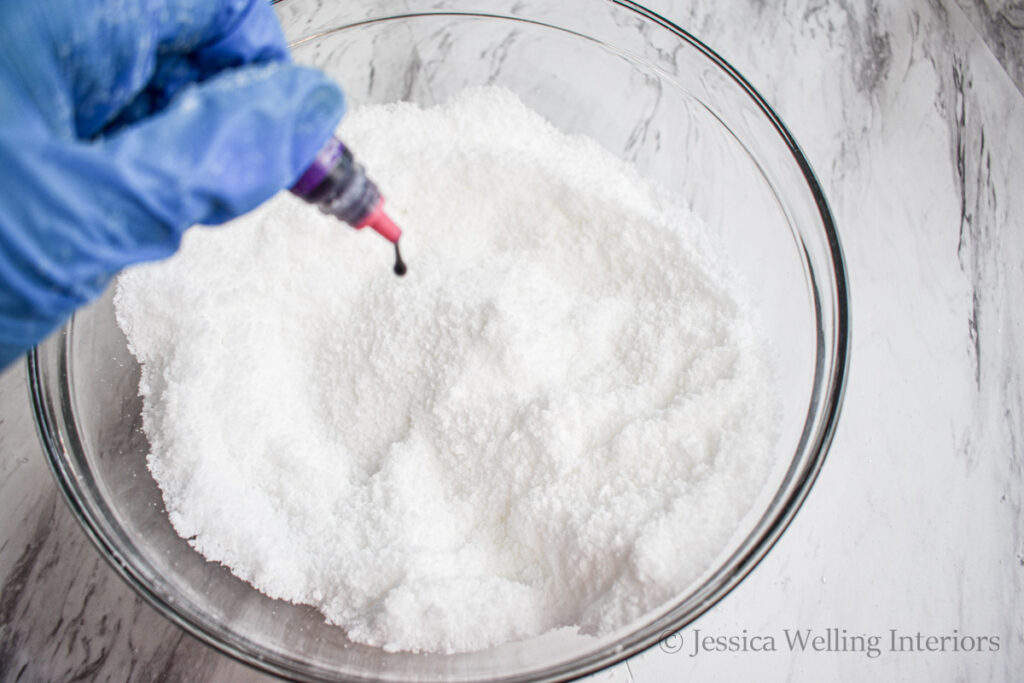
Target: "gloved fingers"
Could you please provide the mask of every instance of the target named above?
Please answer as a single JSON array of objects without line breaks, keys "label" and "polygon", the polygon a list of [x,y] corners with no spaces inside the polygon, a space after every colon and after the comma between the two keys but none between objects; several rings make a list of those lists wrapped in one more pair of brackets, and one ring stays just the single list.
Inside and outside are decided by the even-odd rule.
[{"label": "gloved fingers", "polygon": [[[5,86],[0,102],[0,174],[9,202],[0,214],[0,365],[56,327],[77,306],[99,294],[112,275],[128,264],[167,256],[174,251],[185,228],[197,222],[218,223],[240,215],[296,180],[333,130],[345,106],[339,88],[318,72],[287,64],[288,52],[275,17],[266,0],[38,0],[0,3],[0,41],[8,48],[0,52],[0,80]],[[113,133],[108,127],[114,122],[123,127]]]},{"label": "gloved fingers", "polygon": [[268,0],[166,0],[157,4],[162,8],[157,13],[159,44],[161,53],[195,54],[197,65],[209,74],[219,70],[244,64],[288,60],[289,53],[280,25]]},{"label": "gloved fingers", "polygon": [[74,0],[50,0],[54,3],[70,5],[60,12],[55,12],[57,25],[51,32],[66,35],[66,68],[75,111],[75,132],[79,138],[88,139],[108,133],[161,109],[183,85],[208,78],[223,69],[253,63],[289,60],[289,53],[279,24],[268,0],[108,0],[102,3],[86,3],[83,9]]},{"label": "gloved fingers", "polygon": [[221,16],[210,29],[204,39],[193,53],[197,65],[206,77],[226,68],[247,64],[290,60],[290,53],[279,22],[268,0],[218,0],[224,7]]},{"label": "gloved fingers", "polygon": [[4,157],[4,190],[13,200],[0,215],[0,356],[30,347],[65,319],[78,306],[100,294],[111,276],[126,265],[169,256],[177,247],[184,229],[195,223],[220,223],[246,212],[297,179],[332,132],[343,111],[343,97],[338,87],[320,72],[286,63],[249,66],[227,71],[186,89],[164,110],[97,142],[70,141],[52,136],[27,137],[14,130],[0,129],[0,157]]},{"label": "gloved fingers", "polygon": [[142,91],[122,108],[115,118],[102,129],[106,136],[123,127],[163,109],[186,85],[202,81],[223,70],[247,64],[289,60],[289,54],[277,18],[266,0],[219,0],[205,3],[200,11],[184,0],[178,0],[161,12],[160,39],[154,73]]},{"label": "gloved fingers", "polygon": [[103,130],[107,134],[164,108],[186,85],[202,81],[223,70],[247,64],[289,60],[290,56],[277,18],[267,0],[218,0],[203,2],[199,8],[187,0],[175,0],[160,11],[159,44],[154,73],[144,89],[124,107],[115,120]]},{"label": "gloved fingers", "polygon": [[278,63],[228,70],[181,92],[166,109],[102,141],[102,150],[120,172],[123,191],[135,201],[145,205],[158,222],[173,226],[179,231],[194,223],[218,224],[247,212],[283,188],[292,185],[309,164],[337,124],[345,108],[342,91],[319,71]]},{"label": "gloved fingers", "polygon": [[102,131],[102,135],[109,135],[150,115],[161,110],[184,88],[199,81],[203,75],[190,55],[169,54],[159,57],[155,73],[142,91],[137,94],[135,98],[123,107],[114,120],[107,124]]},{"label": "gloved fingers", "polygon": [[158,110],[183,83],[207,78],[222,69],[245,64],[288,60],[287,45],[268,0],[106,0],[102,2],[74,0],[34,0],[34,2],[0,2],[0,76],[11,88],[0,100],[0,120],[6,122],[31,116],[57,135],[90,139]]}]

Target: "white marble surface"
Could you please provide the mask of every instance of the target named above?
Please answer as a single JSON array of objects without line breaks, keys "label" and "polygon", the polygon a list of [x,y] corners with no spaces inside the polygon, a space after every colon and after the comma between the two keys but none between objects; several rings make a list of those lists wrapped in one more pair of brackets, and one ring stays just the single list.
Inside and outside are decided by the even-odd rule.
[{"label": "white marble surface", "polygon": [[[835,212],[848,261],[853,301],[853,353],[844,411],[828,461],[807,503],[781,541],[744,583],[694,626],[707,636],[774,636],[778,653],[704,652],[692,658],[693,634],[637,656],[594,679],[624,681],[898,680],[903,681],[1018,680],[1024,668],[1024,377],[1024,312],[1016,302],[1024,287],[1024,47],[1021,3],[993,0],[892,0],[888,2],[723,0],[652,0],[647,4],[708,41],[754,83],[788,123],[819,174]],[[22,366],[0,377],[0,681],[96,680],[247,681],[265,678],[192,640],[144,604],[101,560],[57,495],[33,429]],[[879,657],[857,652],[789,652],[784,630],[828,628],[883,638]],[[998,652],[888,652],[890,628],[903,635],[999,637]]]}]

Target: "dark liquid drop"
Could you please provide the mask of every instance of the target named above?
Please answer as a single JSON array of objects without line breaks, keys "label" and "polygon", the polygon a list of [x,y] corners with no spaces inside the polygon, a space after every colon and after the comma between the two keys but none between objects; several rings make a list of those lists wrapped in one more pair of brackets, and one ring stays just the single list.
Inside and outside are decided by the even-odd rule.
[{"label": "dark liquid drop", "polygon": [[404,276],[407,271],[407,267],[401,256],[398,243],[396,241],[394,245],[395,251],[395,263],[393,269],[394,273],[399,276]]}]

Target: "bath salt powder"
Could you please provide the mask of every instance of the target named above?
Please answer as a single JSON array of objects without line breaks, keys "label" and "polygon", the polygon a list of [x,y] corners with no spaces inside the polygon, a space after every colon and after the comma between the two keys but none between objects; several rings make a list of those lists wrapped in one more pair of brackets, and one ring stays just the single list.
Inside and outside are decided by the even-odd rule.
[{"label": "bath salt powder", "polygon": [[142,369],[143,425],[151,447],[148,461],[174,527],[197,551],[274,598],[313,605],[355,641],[400,651],[467,652],[569,626],[584,634],[606,633],[665,603],[705,571],[734,531],[768,476],[777,406],[764,346],[745,303],[701,222],[683,205],[587,138],[562,134],[505,90],[468,90],[441,106],[425,109],[409,104],[365,107],[347,116],[340,133],[372,171],[405,235],[402,245],[410,273],[401,279],[391,274],[392,249],[375,235],[352,230],[285,194],[226,227],[190,229],[174,259],[129,270],[117,281],[117,318]]}]

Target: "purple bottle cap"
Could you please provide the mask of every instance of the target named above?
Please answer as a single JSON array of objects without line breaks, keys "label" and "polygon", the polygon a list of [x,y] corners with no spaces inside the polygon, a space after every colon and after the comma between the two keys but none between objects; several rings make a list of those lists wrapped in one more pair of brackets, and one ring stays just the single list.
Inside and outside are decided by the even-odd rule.
[{"label": "purple bottle cap", "polygon": [[344,148],[340,140],[332,135],[321,149],[313,162],[294,185],[289,189],[296,195],[303,197],[313,191],[323,180],[331,170],[343,152]]}]

